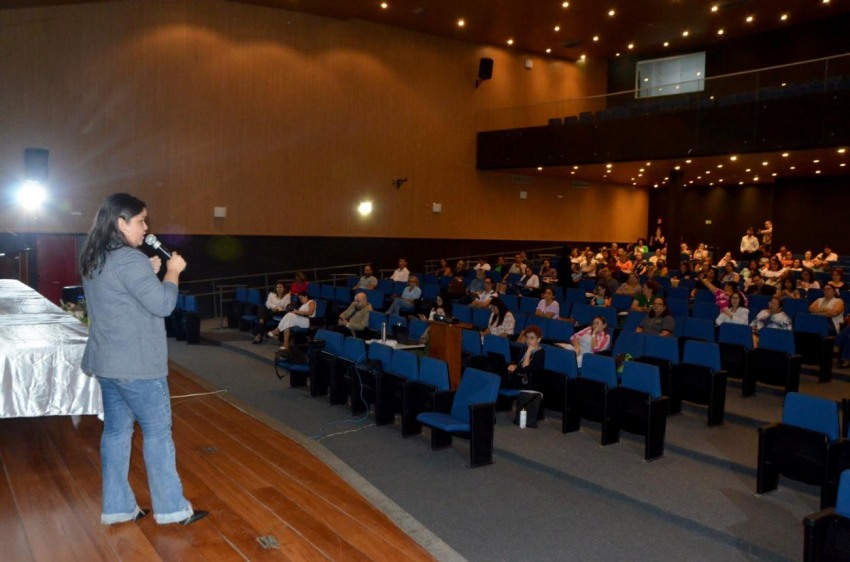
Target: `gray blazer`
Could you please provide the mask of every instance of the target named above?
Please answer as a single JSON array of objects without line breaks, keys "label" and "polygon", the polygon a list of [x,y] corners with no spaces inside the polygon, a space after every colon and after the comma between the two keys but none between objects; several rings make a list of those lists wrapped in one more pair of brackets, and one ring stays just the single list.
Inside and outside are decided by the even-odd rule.
[{"label": "gray blazer", "polygon": [[141,251],[126,246],[108,253],[102,271],[93,273],[91,279],[83,279],[88,314],[90,319],[89,338],[82,361],[82,371],[105,378],[126,379],[153,379],[165,377],[168,373],[167,347],[164,320],[175,308],[178,291],[176,284],[159,282],[149,260]]}]

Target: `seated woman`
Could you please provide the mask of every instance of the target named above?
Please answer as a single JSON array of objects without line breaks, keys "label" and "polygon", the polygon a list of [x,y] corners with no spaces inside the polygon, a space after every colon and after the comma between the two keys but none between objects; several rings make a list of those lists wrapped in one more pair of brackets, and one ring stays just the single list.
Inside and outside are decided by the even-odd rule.
[{"label": "seated woman", "polygon": [[811,304],[809,308],[810,313],[818,315],[825,316],[830,320],[827,325],[829,335],[838,335],[840,325],[844,315],[845,305],[839,294],[839,290],[830,283],[823,286],[824,296],[818,299]]},{"label": "seated woman", "polygon": [[700,243],[697,248],[693,253],[692,258],[695,262],[702,262],[709,257],[709,254],[704,243]]},{"label": "seated woman", "polygon": [[549,318],[557,318],[560,312],[560,306],[554,297],[554,292],[552,288],[546,288],[543,292],[543,297],[538,304],[535,313],[536,316],[541,316]]},{"label": "seated woman", "polygon": [[435,274],[438,279],[442,279],[444,277],[452,277],[452,270],[448,265],[446,259],[440,259],[439,265],[435,273]]},{"label": "seated woman", "polygon": [[814,264],[813,255],[812,251],[806,251],[802,260],[802,264],[804,268],[813,268]]},{"label": "seated woman", "polygon": [[419,314],[419,319],[424,320],[434,320],[435,316],[439,315],[447,317],[451,317],[451,301],[449,298],[447,293],[439,293],[437,296],[433,305],[427,314]]},{"label": "seated woman", "polygon": [[411,275],[408,280],[408,285],[404,290],[401,296],[394,299],[387,312],[388,315],[402,315],[402,313],[409,313],[413,311],[415,307],[415,301],[420,298],[422,292],[419,286],[419,282],[416,276]]},{"label": "seated woman", "polygon": [[791,266],[788,269],[792,271],[798,271],[796,272],[802,271],[803,267],[802,264],[802,260],[798,259],[794,259]]},{"label": "seated woman", "polygon": [[643,255],[648,253],[649,249],[644,238],[639,238],[633,249],[633,252],[635,256],[639,255],[643,256]]},{"label": "seated woman", "polygon": [[530,326],[525,331],[525,347],[521,352],[519,362],[508,365],[507,374],[503,376],[501,388],[520,389],[528,388],[532,378],[543,370],[544,366],[545,350],[541,347],[542,331],[538,326]]},{"label": "seated woman", "polygon": [[770,260],[766,268],[762,269],[762,276],[764,279],[766,284],[774,287],[780,284],[781,278],[785,272],[781,265],[781,263],[777,258],[773,257]]},{"label": "seated woman", "polygon": [[488,327],[482,332],[482,336],[489,334],[509,338],[514,335],[515,323],[515,319],[513,315],[507,308],[502,298],[496,297],[491,299],[489,307],[491,311]]},{"label": "seated woman", "polygon": [[633,296],[639,292],[640,292],[641,288],[639,277],[633,273],[629,273],[626,283],[621,284],[618,288],[616,292],[618,294],[623,294]]},{"label": "seated woman", "polygon": [[831,274],[831,279],[830,283],[837,289],[841,290],[845,290],[846,288],[844,280],[844,273],[842,268],[837,267],[832,269]]},{"label": "seated woman", "polygon": [[640,292],[634,294],[634,302],[632,302],[630,310],[643,312],[647,311],[651,308],[651,304],[655,295],[659,294],[660,290],[660,285],[656,282],[648,279],[644,284]]},{"label": "seated woman", "polygon": [[722,283],[732,282],[737,284],[740,280],[740,275],[735,271],[733,262],[727,262],[724,267],[723,272],[720,277],[719,281]]},{"label": "seated woman", "polygon": [[608,285],[600,282],[597,286],[593,296],[590,301],[591,306],[607,307],[610,306],[612,298]]},{"label": "seated woman", "polygon": [[540,286],[539,276],[535,275],[531,267],[526,266],[524,275],[520,280],[509,288],[509,292],[524,296],[530,296],[539,290]]},{"label": "seated woman", "polygon": [[805,290],[812,289],[820,289],[820,285],[812,269],[804,267],[801,273],[800,277],[797,281],[797,288]]},{"label": "seated woman", "polygon": [[694,288],[691,292],[690,297],[695,298],[697,291],[704,290],[709,290],[713,292],[715,291],[714,284],[716,281],[716,270],[712,269],[708,269],[707,271],[699,273],[697,281]]},{"label": "seated woman", "polygon": [[497,258],[496,264],[493,269],[497,273],[502,276],[504,276],[504,271],[506,264],[506,260],[502,255]]},{"label": "seated woman", "polygon": [[597,316],[593,318],[591,326],[585,328],[572,336],[570,344],[555,344],[575,352],[578,366],[580,368],[582,364],[583,355],[587,353],[593,354],[608,350],[611,345],[611,340],[606,319],[602,316]]},{"label": "seated woman", "polygon": [[755,260],[751,260],[748,264],[747,268],[741,272],[741,277],[745,283],[745,287],[748,286],[749,278],[753,273],[758,273],[759,271],[758,262]]},{"label": "seated woman", "polygon": [[788,268],[792,266],[794,261],[793,253],[790,251],[786,251],[782,257],[780,258],[780,262],[783,268]]},{"label": "seated woman", "polygon": [[310,299],[306,292],[302,292],[298,296],[299,309],[286,314],[279,323],[278,327],[266,334],[272,338],[276,338],[283,332],[283,344],[280,349],[284,350],[289,347],[290,333],[291,328],[295,327],[308,328],[310,324],[308,319],[315,317],[316,311],[316,302]]},{"label": "seated woman", "polygon": [[544,260],[541,266],[540,272],[538,276],[545,284],[556,284],[558,279],[558,273],[557,269],[552,268],[549,260]]},{"label": "seated woman", "polygon": [[666,305],[666,301],[663,297],[657,296],[653,300],[651,309],[647,315],[640,323],[635,332],[651,335],[667,336],[672,337],[675,329],[675,321]]},{"label": "seated woman", "polygon": [[704,278],[703,283],[706,288],[714,293],[715,298],[715,302],[721,311],[729,307],[732,295],[740,295],[741,306],[747,307],[747,299],[745,295],[741,295],[738,291],[738,284],[734,282],[725,282],[722,289],[715,286],[709,281]]},{"label": "seated woman", "polygon": [[619,271],[623,274],[630,274],[633,270],[633,264],[628,255],[625,251],[621,251],[617,257],[616,265]]},{"label": "seated woman", "polygon": [[694,279],[694,274],[693,269],[690,262],[681,262],[679,268],[678,272],[676,274],[676,278],[680,280],[685,279]]},{"label": "seated woman", "polygon": [[306,293],[308,286],[308,282],[306,276],[303,272],[299,271],[295,273],[295,279],[290,288],[290,293],[292,298],[296,297],[303,293]]},{"label": "seated woman", "polygon": [[266,334],[266,323],[277,313],[281,313],[290,305],[291,297],[287,292],[283,281],[277,281],[274,292],[269,293],[265,304],[258,307],[257,314],[258,320],[253,329],[254,338],[252,344],[260,344],[263,340]]},{"label": "seated woman", "polygon": [[746,307],[746,303],[744,295],[736,291],[729,298],[729,305],[721,309],[716,321],[716,326],[727,322],[729,323],[745,325],[749,324],[749,311]]},{"label": "seated woman", "polygon": [[737,262],[733,258],[731,252],[727,252],[721,259],[718,263],[718,268],[725,268],[726,264],[730,262],[733,266],[733,270],[737,266]]},{"label": "seated woman", "polygon": [[583,277],[588,278],[595,278],[596,274],[597,267],[597,263],[591,250],[587,250],[584,255],[583,259],[580,263],[580,270]]},{"label": "seated woman", "polygon": [[648,270],[648,274],[651,278],[658,277],[669,277],[669,271],[666,265],[666,261],[663,259],[658,259],[656,262],[654,267],[652,267]]},{"label": "seated woman", "polygon": [[801,297],[800,293],[797,289],[794,280],[790,276],[786,276],[782,278],[780,286],[781,290],[776,294],[782,298],[800,299]]}]

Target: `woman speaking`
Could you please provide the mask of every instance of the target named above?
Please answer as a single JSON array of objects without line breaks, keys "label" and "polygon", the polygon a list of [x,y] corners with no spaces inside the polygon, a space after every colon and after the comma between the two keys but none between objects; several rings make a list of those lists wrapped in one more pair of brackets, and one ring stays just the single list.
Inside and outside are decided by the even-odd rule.
[{"label": "woman speaking", "polygon": [[143,242],[147,228],[145,203],[130,195],[120,193],[109,196],[102,204],[80,252],[80,267],[90,321],[89,338],[82,362],[82,371],[96,376],[101,386],[104,408],[104,428],[101,441],[102,487],[102,524],[111,524],[137,520],[149,513],[139,507],[128,481],[134,422],[138,421],[144,435],[143,450],[155,519],[158,524],[176,523],[189,524],[207,515],[205,511],[195,511],[184,496],[181,482],[176,470],[175,448],[171,432],[172,423],[170,397],[166,378],[168,371],[164,318],[170,315],[176,303],[180,273],[186,268],[186,261],[175,252],[166,264],[167,271],[161,283],[157,277],[161,264],[160,257],[148,258],[138,248]]}]

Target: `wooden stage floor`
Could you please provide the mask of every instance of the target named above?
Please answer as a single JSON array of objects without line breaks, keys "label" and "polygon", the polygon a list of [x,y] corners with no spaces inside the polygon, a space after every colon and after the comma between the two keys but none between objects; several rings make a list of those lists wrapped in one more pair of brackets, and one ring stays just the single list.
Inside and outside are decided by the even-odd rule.
[{"label": "wooden stage floor", "polygon": [[[151,514],[138,522],[106,527],[100,524],[101,491],[99,445],[101,422],[92,416],[15,419],[0,419],[0,560],[18,561],[111,560],[137,561],[254,560],[432,560],[431,555],[306,448],[214,395],[173,400],[174,435],[178,465],[186,496],[196,508],[210,511],[210,516],[190,526],[157,525]],[[130,481],[141,507],[151,508],[141,447],[141,430],[136,426]],[[207,391],[173,370],[169,378],[173,396]],[[256,538],[271,534],[281,545],[276,549],[264,550]]]}]

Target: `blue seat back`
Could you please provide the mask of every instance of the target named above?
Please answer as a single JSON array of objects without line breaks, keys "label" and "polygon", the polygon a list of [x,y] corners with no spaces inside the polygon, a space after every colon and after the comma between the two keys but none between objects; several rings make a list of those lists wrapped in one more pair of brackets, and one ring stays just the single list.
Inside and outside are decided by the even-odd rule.
[{"label": "blue seat back", "polygon": [[248,302],[248,291],[247,287],[243,286],[236,287],[235,300],[242,302]]},{"label": "blue seat back", "polygon": [[520,299],[519,310],[521,313],[530,314],[534,314],[537,308],[539,301],[539,299],[532,297],[524,297]]},{"label": "blue seat back", "polygon": [[315,339],[325,340],[324,351],[338,357],[344,353],[344,334],[339,333],[324,329],[320,329],[316,332]]},{"label": "blue seat back", "polygon": [[837,500],[835,509],[835,513],[846,518],[850,518],[850,474],[850,470],[846,470],[841,473],[838,492]]},{"label": "blue seat back", "polygon": [[697,290],[694,297],[694,302],[707,303],[715,303],[715,297],[714,293],[708,290]]},{"label": "blue seat back", "polygon": [[336,292],[335,288],[331,285],[321,285],[321,293],[320,298],[332,302],[336,299]]},{"label": "blue seat back", "polygon": [[723,343],[743,346],[747,349],[753,349],[753,343],[752,330],[749,325],[734,324],[726,322],[720,325],[718,335],[718,342]]},{"label": "blue seat back", "polygon": [[394,294],[401,295],[408,286],[408,283],[403,282],[399,281],[397,281],[393,283],[393,287],[392,292]]},{"label": "blue seat back", "polygon": [[484,338],[482,350],[484,355],[491,353],[498,353],[502,355],[507,363],[510,363],[511,359],[510,350],[510,345],[508,339],[506,338],[490,334],[486,334]]},{"label": "blue seat back", "polygon": [[307,292],[308,296],[312,299],[316,299],[321,297],[321,285],[314,283],[309,283],[307,287]]},{"label": "blue seat back", "polygon": [[552,289],[555,298],[560,304],[564,299],[564,291],[562,287],[555,285],[549,285],[548,288]]},{"label": "blue seat back", "polygon": [[436,299],[440,292],[440,287],[437,285],[424,285],[421,287],[422,293],[422,299]]},{"label": "blue seat back", "polygon": [[355,276],[350,276],[346,278],[346,288],[352,291],[359,281],[359,277]]},{"label": "blue seat back", "polygon": [[631,311],[627,314],[623,329],[625,331],[635,331],[639,325],[642,320],[646,317],[647,313],[640,311]]},{"label": "blue seat back", "polygon": [[584,354],[581,369],[581,377],[606,384],[610,388],[616,388],[618,383],[615,360],[610,357],[594,354]]},{"label": "blue seat back", "polygon": [[409,351],[401,350],[397,350],[392,353],[390,371],[395,374],[402,376],[411,381],[417,380],[419,376],[419,364],[417,355]]},{"label": "blue seat back", "polygon": [[462,352],[471,354],[475,356],[481,355],[482,349],[480,336],[478,332],[472,330],[462,329]]},{"label": "blue seat back", "polygon": [[674,316],[674,330],[673,335],[676,339],[684,336],[684,331],[687,323],[689,319],[687,316]]},{"label": "blue seat back", "polygon": [[325,318],[327,313],[328,301],[321,299],[314,301],[316,302],[315,315],[316,318]]},{"label": "blue seat back", "polygon": [[393,280],[388,278],[389,279],[383,279],[378,282],[376,289],[386,294],[393,294],[394,283]]},{"label": "blue seat back", "polygon": [[575,304],[572,308],[572,315],[573,317],[579,325],[586,326],[591,325],[593,319],[596,315],[597,307],[594,307],[587,304]]},{"label": "blue seat back", "polygon": [[767,309],[770,301],[773,297],[766,295],[755,294],[748,297],[748,308],[752,314],[753,310],[756,312]]},{"label": "blue seat back", "polygon": [[526,326],[529,316],[525,314],[519,313],[514,313],[513,315],[515,320],[514,333],[517,334],[523,330]]},{"label": "blue seat back", "polygon": [[414,319],[410,321],[408,336],[409,339],[417,340],[421,338],[429,326],[427,322],[418,319]]},{"label": "blue seat back", "polygon": [[783,424],[799,427],[827,435],[830,441],[836,441],[840,438],[839,411],[838,404],[834,401],[794,392],[786,393],[782,419]]},{"label": "blue seat back", "polygon": [[585,293],[595,293],[596,281],[593,279],[581,279],[578,284],[578,288]]},{"label": "blue seat back", "polygon": [[407,328],[408,323],[406,318],[400,316],[394,315],[390,315],[387,320],[388,324],[388,332],[394,335],[396,334],[396,327],[400,326],[402,329]]},{"label": "blue seat back", "polygon": [[574,333],[574,328],[572,324],[566,321],[554,320],[549,323],[548,334],[548,339],[556,342],[569,343]]},{"label": "blue seat back", "polygon": [[682,279],[679,283],[679,288],[685,289],[688,293],[695,288],[696,280],[692,279]]},{"label": "blue seat back", "polygon": [[452,312],[453,316],[463,323],[472,324],[472,312],[470,308],[465,305],[454,305],[452,308]]},{"label": "blue seat back", "polygon": [[388,318],[386,314],[379,312],[374,311],[370,311],[368,321],[368,328],[381,334],[382,324],[388,322]]},{"label": "blue seat back", "polygon": [[759,333],[758,346],[761,348],[784,352],[790,356],[795,355],[795,342],[792,331],[786,330],[781,330],[773,328],[764,328]]},{"label": "blue seat back", "polygon": [[506,306],[508,310],[515,314],[519,311],[519,298],[515,295],[500,294],[499,296]]},{"label": "blue seat back", "polygon": [[704,366],[709,368],[716,372],[721,371],[721,364],[719,348],[717,344],[693,340],[687,340],[685,344],[683,362],[688,364]]},{"label": "blue seat back", "polygon": [[644,351],[644,356],[669,360],[673,366],[680,363],[678,342],[675,338],[660,336],[647,336]]},{"label": "blue seat back", "polygon": [[814,302],[818,299],[824,296],[823,289],[815,289],[811,288],[806,291],[806,299],[810,304]]},{"label": "blue seat back", "polygon": [[695,302],[692,311],[692,318],[707,320],[714,322],[719,315],[719,306],[713,303],[701,302]]},{"label": "blue seat back", "polygon": [[448,391],[450,387],[448,366],[444,361],[429,357],[421,357],[419,368],[419,382],[433,386],[440,391]]},{"label": "blue seat back", "polygon": [[422,278],[422,287],[429,286],[439,286],[439,281],[436,275],[432,274],[425,274]]},{"label": "blue seat back", "polygon": [[349,289],[345,287],[336,287],[334,301],[343,304],[347,305],[351,303],[352,299],[351,294]]},{"label": "blue seat back", "polygon": [[807,313],[798,313],[794,319],[794,332],[811,333],[824,337],[828,337],[828,325],[829,319],[824,316]]},{"label": "blue seat back", "polygon": [[255,289],[250,289],[248,292],[248,303],[258,306],[262,304],[262,297],[260,291]]},{"label": "blue seat back", "polygon": [[472,324],[477,327],[485,328],[488,326],[491,314],[491,311],[489,307],[485,308],[478,308],[472,309]]},{"label": "blue seat back", "polygon": [[711,342],[715,341],[714,321],[709,320],[705,320],[697,318],[691,318],[686,321],[683,335],[688,338]]},{"label": "blue seat back", "polygon": [[667,300],[667,306],[671,314],[675,317],[685,317],[689,316],[689,306],[687,300],[675,299],[672,298]]},{"label": "blue seat back", "polygon": [[672,299],[684,300],[687,301],[689,297],[689,289],[682,286],[678,286],[676,287],[670,287],[666,292],[666,297],[668,301]]},{"label": "blue seat back", "polygon": [[644,353],[647,336],[642,333],[632,332],[623,330],[620,333],[614,345],[614,355],[629,354],[634,358],[640,358]]},{"label": "blue seat back", "polygon": [[544,370],[567,375],[571,379],[578,377],[578,372],[576,355],[574,351],[565,349],[558,346],[553,346],[545,345]]},{"label": "blue seat back", "polygon": [[477,369],[469,368],[464,371],[454,398],[451,411],[451,417],[460,420],[468,421],[470,419],[469,412],[469,407],[478,404],[494,403],[497,398],[501,381],[500,377]]},{"label": "blue seat back", "polygon": [[783,310],[787,315],[793,319],[797,314],[808,313],[809,304],[807,300],[803,299],[787,298],[783,298]]},{"label": "blue seat back", "polygon": [[374,310],[384,310],[385,293],[381,291],[377,290],[367,290],[363,292],[367,295],[367,300]]},{"label": "blue seat back", "polygon": [[393,352],[392,348],[383,344],[376,342],[369,344],[368,357],[371,360],[380,361],[384,371],[391,371],[391,363]]},{"label": "blue seat back", "polygon": [[451,282],[453,278],[453,277],[449,276],[445,276],[440,279],[440,287],[443,288],[447,288]]},{"label": "blue seat back", "polygon": [[587,300],[586,298],[585,291],[578,289],[567,288],[566,293],[566,302],[571,305],[580,304],[586,304]]},{"label": "blue seat back", "polygon": [[190,295],[186,295],[184,299],[184,310],[191,312],[198,312],[197,303],[196,297]]},{"label": "blue seat back", "polygon": [[632,361],[628,361],[623,364],[622,377],[622,386],[634,390],[647,393],[653,398],[661,398],[661,385],[659,369],[657,366]]},{"label": "blue seat back", "polygon": [[176,308],[182,310],[186,309],[185,308],[185,295],[183,294],[178,294],[176,304]]},{"label": "blue seat back", "polygon": [[342,357],[353,362],[358,362],[365,358],[366,354],[366,350],[365,341],[354,337],[349,337],[344,340]]},{"label": "blue seat back", "polygon": [[[541,330],[543,340],[544,339],[550,339],[549,333],[550,327],[554,321],[546,317],[537,316],[529,315],[527,318],[526,327],[533,325],[538,326]],[[558,323],[564,323],[559,321]]]},{"label": "blue seat back", "polygon": [[620,294],[616,294],[612,296],[611,306],[618,311],[625,311],[629,310],[634,299],[631,295]]}]

